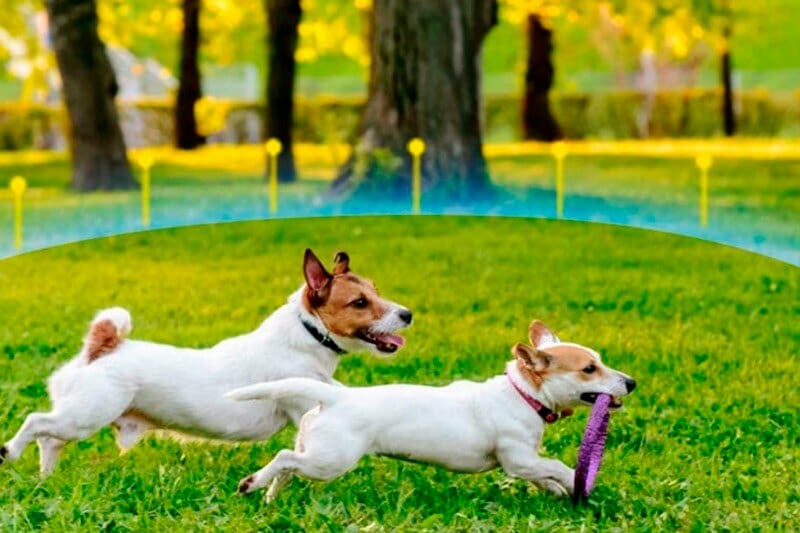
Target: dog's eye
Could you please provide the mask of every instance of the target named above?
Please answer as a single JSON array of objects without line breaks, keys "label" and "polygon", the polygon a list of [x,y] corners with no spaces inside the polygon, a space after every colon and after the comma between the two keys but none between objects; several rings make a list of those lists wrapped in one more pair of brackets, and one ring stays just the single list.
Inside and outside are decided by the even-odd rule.
[{"label": "dog's eye", "polygon": [[587,374],[591,374],[595,372],[596,370],[596,366],[593,364],[587,365],[589,366],[584,367],[582,371]]},{"label": "dog's eye", "polygon": [[350,303],[352,304],[351,305],[359,309],[363,309],[367,307],[368,303],[366,299],[364,298],[359,298]]}]

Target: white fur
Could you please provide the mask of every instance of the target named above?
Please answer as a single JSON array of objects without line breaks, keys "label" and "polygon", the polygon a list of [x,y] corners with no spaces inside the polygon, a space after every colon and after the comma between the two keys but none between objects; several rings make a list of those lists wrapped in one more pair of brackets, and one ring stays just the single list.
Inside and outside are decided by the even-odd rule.
[{"label": "white fur", "polygon": [[[31,441],[39,440],[41,469],[43,476],[53,471],[62,447],[68,441],[86,438],[101,428],[113,424],[118,430],[118,443],[123,450],[133,446],[145,431],[163,429],[199,437],[228,440],[263,440],[274,434],[290,420],[297,422],[314,403],[279,406],[273,401],[242,403],[224,397],[227,391],[250,384],[296,376],[331,382],[341,356],[316,341],[301,324],[301,316],[322,332],[327,331],[321,321],[305,309],[301,302],[302,287],[253,332],[225,340],[208,349],[192,349],[135,340],[125,340],[113,351],[88,363],[84,350],[49,377],[48,386],[52,407],[51,412],[30,414],[18,432],[2,449],[6,460],[16,460]],[[121,307],[100,312],[92,323],[107,319],[114,323],[120,337],[125,337],[131,330],[130,314]],[[369,350],[377,353],[373,344],[329,334],[346,351]],[[393,315],[399,306],[391,302],[385,302]]]},{"label": "white fur", "polygon": [[[232,391],[227,397],[239,400],[271,399],[282,405],[317,403],[319,408],[306,414],[300,425],[295,450],[282,450],[267,466],[240,482],[240,492],[250,492],[271,484],[266,496],[269,502],[295,473],[312,479],[329,480],[342,475],[356,466],[364,454],[381,454],[441,465],[454,471],[479,472],[501,466],[510,476],[523,478],[557,494],[564,495],[573,493],[574,472],[560,461],[541,457],[538,452],[545,426],[541,417],[525,401],[502,374],[484,382],[458,381],[444,387],[433,387],[414,385],[391,385],[357,388],[338,387],[302,378],[297,378],[259,384]],[[608,377],[588,383],[575,376],[545,381],[539,390],[535,390],[521,375],[514,361],[505,367],[516,384],[554,410],[581,403],[579,397],[582,392],[603,392],[618,396],[627,394],[624,374],[608,368]]]}]

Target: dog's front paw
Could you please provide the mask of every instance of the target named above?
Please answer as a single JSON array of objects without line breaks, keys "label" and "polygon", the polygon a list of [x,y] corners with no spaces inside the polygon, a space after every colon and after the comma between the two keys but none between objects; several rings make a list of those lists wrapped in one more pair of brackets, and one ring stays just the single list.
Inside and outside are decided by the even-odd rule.
[{"label": "dog's front paw", "polygon": [[575,491],[574,485],[575,481],[575,474],[574,469],[568,468],[566,474],[559,483],[567,490],[569,496],[573,496]]},{"label": "dog's front paw", "polygon": [[254,487],[255,479],[255,475],[251,475],[241,480],[238,486],[238,493],[242,494],[246,494],[255,490]]},{"label": "dog's front paw", "polygon": [[544,479],[539,484],[540,487],[549,491],[558,496],[569,496],[573,493],[570,488],[566,487],[559,482],[555,480],[551,479]]}]

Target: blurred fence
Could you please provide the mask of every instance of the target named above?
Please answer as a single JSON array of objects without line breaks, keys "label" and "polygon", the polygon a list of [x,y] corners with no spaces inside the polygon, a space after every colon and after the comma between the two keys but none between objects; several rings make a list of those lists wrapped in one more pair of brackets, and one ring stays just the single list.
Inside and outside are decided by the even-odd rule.
[{"label": "blurred fence", "polygon": [[[657,92],[651,97],[638,92],[584,93],[554,93],[551,99],[552,108],[567,139],[621,139],[678,137],[683,138],[709,137],[721,134],[720,93],[715,88]],[[363,97],[323,97],[307,98],[298,96],[295,103],[294,132],[296,142],[333,143],[350,141],[363,109]],[[67,145],[67,128],[63,110],[59,107],[2,103],[0,107],[0,150],[33,148],[62,149]],[[779,97],[765,91],[737,91],[735,102],[738,134],[748,137],[800,137],[800,92]],[[172,102],[165,100],[144,100],[135,102],[122,102],[119,106],[123,131],[129,147],[169,145],[173,138]],[[209,113],[224,116],[221,129],[209,137],[209,143],[245,144],[261,142],[265,107],[257,101],[209,100],[205,106]],[[486,95],[483,102],[485,139],[492,141],[519,141],[520,103],[518,95]]]},{"label": "blurred fence", "polygon": [[[280,186],[280,204],[276,177],[269,188],[263,180],[267,147],[263,145],[216,145],[193,151],[180,151],[167,147],[140,148],[129,153],[139,169],[143,190],[102,194],[65,194],[67,174],[55,180],[51,170],[69,163],[66,153],[47,151],[0,152],[0,166],[10,170],[0,178],[2,184],[15,173],[31,173],[32,180],[25,196],[25,231],[22,243],[22,214],[16,206],[24,191],[13,195],[14,188],[0,187],[0,198],[10,209],[0,211],[0,257],[20,250],[30,250],[73,240],[134,231],[147,227],[157,228],[233,220],[371,213],[480,214],[558,218],[608,222],[673,231],[737,245],[800,265],[800,213],[797,209],[795,177],[800,161],[800,140],[711,140],[617,141],[577,141],[553,143],[489,143],[485,145],[495,183],[506,192],[495,198],[468,204],[434,201],[416,186],[398,197],[358,202],[321,201],[338,166],[348,157],[351,147],[344,144],[318,145],[299,143],[294,147],[296,162],[306,179]],[[634,169],[623,185],[610,186],[621,176],[601,169],[611,163]],[[410,157],[424,157],[424,144],[409,143]],[[502,169],[511,162],[523,172],[516,177],[504,175]],[[741,168],[739,182],[726,179],[726,173]],[[668,171],[658,171],[657,161],[670,162]],[[633,190],[652,190],[646,195],[629,193]],[[598,161],[601,166],[585,167],[587,161]],[[150,171],[154,166],[153,186],[151,199]],[[774,174],[776,163],[786,174]]]}]

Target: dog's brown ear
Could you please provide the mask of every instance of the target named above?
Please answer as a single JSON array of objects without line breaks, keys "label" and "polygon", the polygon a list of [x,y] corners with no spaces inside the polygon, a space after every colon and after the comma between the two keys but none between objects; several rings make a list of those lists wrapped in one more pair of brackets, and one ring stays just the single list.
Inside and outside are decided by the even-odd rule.
[{"label": "dog's brown ear", "polygon": [[529,327],[529,339],[533,347],[537,347],[546,344],[553,344],[561,342],[555,334],[549,327],[540,320],[537,319],[532,321]]},{"label": "dog's brown ear", "polygon": [[332,277],[326,270],[324,266],[316,256],[311,249],[306,249],[304,259],[304,274],[307,286],[314,297],[312,300],[324,300]]},{"label": "dog's brown ear", "polygon": [[517,360],[528,370],[534,373],[539,374],[548,368],[550,364],[550,356],[546,353],[535,348],[522,343],[516,343],[512,349],[512,353]]},{"label": "dog's brown ear", "polygon": [[346,273],[350,271],[349,264],[349,257],[347,253],[343,251],[339,251],[335,256],[334,261],[333,274],[337,275]]}]

